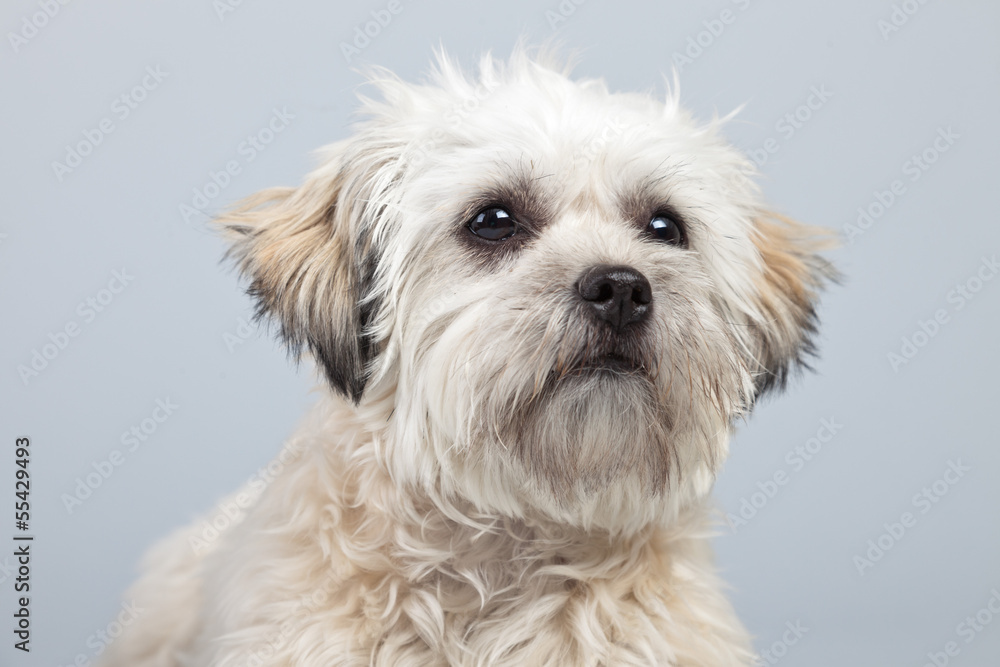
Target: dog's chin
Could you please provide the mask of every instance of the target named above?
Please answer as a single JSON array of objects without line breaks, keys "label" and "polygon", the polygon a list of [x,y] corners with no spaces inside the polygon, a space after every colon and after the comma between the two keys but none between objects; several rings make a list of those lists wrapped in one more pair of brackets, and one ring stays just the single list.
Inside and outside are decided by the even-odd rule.
[{"label": "dog's chin", "polygon": [[557,376],[576,374],[580,375],[608,373],[633,375],[652,379],[650,353],[642,337],[632,334],[617,338],[597,337],[588,342],[586,346],[570,357],[557,362],[553,371]]},{"label": "dog's chin", "polygon": [[[580,375],[600,375],[604,374],[616,377],[608,377],[612,380],[619,376],[635,376],[634,379],[649,379],[649,372],[646,364],[626,355],[612,353],[589,358],[576,367],[571,373],[575,372]],[[622,381],[629,379],[621,377]]]},{"label": "dog's chin", "polygon": [[569,372],[555,374],[544,389],[511,425],[515,429],[513,454],[537,486],[551,493],[553,498],[568,500],[581,495],[589,496],[624,482],[648,497],[658,496],[665,491],[670,470],[669,417],[658,399],[655,383],[644,364],[633,358],[616,355],[589,358]]}]

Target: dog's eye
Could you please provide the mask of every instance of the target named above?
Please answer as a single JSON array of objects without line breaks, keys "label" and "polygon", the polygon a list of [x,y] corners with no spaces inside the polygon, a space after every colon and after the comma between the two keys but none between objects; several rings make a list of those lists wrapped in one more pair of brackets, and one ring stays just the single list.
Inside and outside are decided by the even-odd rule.
[{"label": "dog's eye", "polygon": [[498,207],[491,207],[480,212],[468,223],[468,227],[471,232],[481,238],[493,241],[504,240],[514,235],[517,230],[517,223],[506,210]]},{"label": "dog's eye", "polygon": [[661,241],[674,245],[686,247],[686,238],[683,230],[680,224],[671,216],[664,214],[656,214],[650,221],[648,225],[647,230],[653,237]]}]

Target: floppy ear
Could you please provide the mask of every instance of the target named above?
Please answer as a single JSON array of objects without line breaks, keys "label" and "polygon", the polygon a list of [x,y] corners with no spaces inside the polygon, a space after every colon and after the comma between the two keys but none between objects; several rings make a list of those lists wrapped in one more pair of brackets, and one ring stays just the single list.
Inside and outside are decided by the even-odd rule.
[{"label": "floppy ear", "polygon": [[367,331],[377,305],[370,297],[375,255],[357,209],[362,209],[355,197],[347,197],[345,184],[351,181],[333,164],[315,173],[300,188],[272,188],[253,195],[216,220],[233,243],[229,255],[236,257],[241,273],[251,281],[247,292],[256,300],[258,318],[267,317],[278,324],[282,337],[297,358],[305,347],[312,353],[331,385],[357,404],[363,393],[374,348]]},{"label": "floppy ear", "polygon": [[828,281],[837,280],[837,274],[830,263],[817,253],[837,246],[832,232],[802,224],[773,212],[764,211],[756,218],[752,239],[762,260],[762,270],[757,284],[758,309],[764,320],[754,325],[758,343],[757,356],[758,367],[755,377],[756,397],[771,390],[783,388],[791,370],[799,366],[809,368],[805,359],[815,353],[814,336],[816,332],[817,319],[815,310],[819,288]]}]

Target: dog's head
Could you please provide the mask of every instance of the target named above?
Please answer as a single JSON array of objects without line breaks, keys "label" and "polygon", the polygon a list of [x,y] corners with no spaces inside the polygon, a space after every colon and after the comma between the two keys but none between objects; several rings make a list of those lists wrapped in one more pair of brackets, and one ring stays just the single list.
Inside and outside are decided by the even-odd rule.
[{"label": "dog's head", "polygon": [[363,100],[366,117],[352,137],[328,148],[323,165],[300,187],[264,191],[222,219],[262,313],[274,318],[293,351],[309,350],[332,387],[360,410],[382,409],[381,454],[397,483],[417,486],[444,500],[459,497],[486,511],[553,519],[581,526],[628,530],[668,515],[707,491],[725,454],[732,423],[766,391],[783,385],[788,373],[812,347],[815,291],[828,271],[812,230],[769,212],[760,200],[750,163],[718,135],[718,122],[699,126],[672,100],[609,93],[600,81],[573,82],[563,73],[518,53],[506,65],[485,58],[478,81],[470,81],[444,57],[427,85],[406,84],[385,73],[374,76],[382,101]]}]

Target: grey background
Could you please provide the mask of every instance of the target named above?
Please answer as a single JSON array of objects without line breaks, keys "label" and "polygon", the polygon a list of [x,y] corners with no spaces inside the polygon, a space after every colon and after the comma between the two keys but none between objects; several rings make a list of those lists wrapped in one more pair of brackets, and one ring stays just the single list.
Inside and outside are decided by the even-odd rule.
[{"label": "grey background", "polygon": [[[220,17],[212,2],[133,3],[108,0],[68,4],[16,52],[9,40],[40,7],[34,0],[7,1],[0,12],[0,128],[0,341],[0,665],[64,665],[95,653],[87,638],[110,623],[145,548],[243,482],[275,454],[312,398],[310,371],[290,366],[281,347],[262,331],[238,338],[250,306],[202,215],[185,221],[178,209],[232,159],[243,168],[210,204],[209,213],[264,186],[298,183],[314,162],[310,151],[347,134],[362,60],[384,65],[409,80],[422,75],[438,42],[469,65],[484,48],[506,56],[519,34],[536,43],[553,35],[581,53],[577,75],[605,77],[614,90],[663,89],[673,61],[728,8],[731,20],[680,73],[682,101],[703,118],[747,104],[726,132],[744,150],[760,149],[770,136],[780,147],[762,167],[764,192],[777,208],[800,219],[843,231],[897,179],[907,188],[875,223],[831,255],[846,279],[823,296],[821,359],[788,393],[762,406],[739,431],[716,493],[720,507],[733,515],[779,470],[787,480],[746,525],[720,528],[718,559],[740,614],[765,651],[796,621],[809,631],[779,659],[782,665],[921,666],[953,640],[961,651],[948,664],[970,667],[1000,665],[1000,618],[966,641],[956,626],[985,607],[1000,582],[1000,456],[996,423],[1000,279],[987,280],[961,310],[948,296],[1000,250],[996,194],[1000,145],[1000,4],[983,0],[896,3],[917,11],[886,37],[879,25],[895,12],[891,1],[797,2],[562,2],[566,20],[549,25],[561,2],[470,3],[398,0],[403,8],[352,64],[339,48],[386,2],[335,3],[246,1]],[[28,657],[11,648],[14,437],[32,437],[33,651]],[[121,434],[151,416],[159,398],[180,407],[71,514],[61,498],[121,444]],[[107,116],[116,128],[60,183],[51,166]],[[917,521],[863,576],[853,560],[908,510]],[[242,141],[266,126],[276,106],[295,117],[251,163],[238,150]],[[894,371],[887,358],[942,308],[948,318],[911,360]],[[18,370],[71,321],[80,329],[37,376],[23,381]],[[141,83],[147,65],[168,74],[123,121],[112,110],[113,100]],[[903,169],[910,157],[932,147],[940,127],[959,136],[915,183]],[[970,469],[923,515],[912,497],[942,477],[951,460]],[[134,279],[89,323],[77,309],[123,269]],[[814,85],[833,94],[790,138],[776,124],[806,101]],[[816,436],[824,417],[843,426],[799,471],[785,454]]]}]

